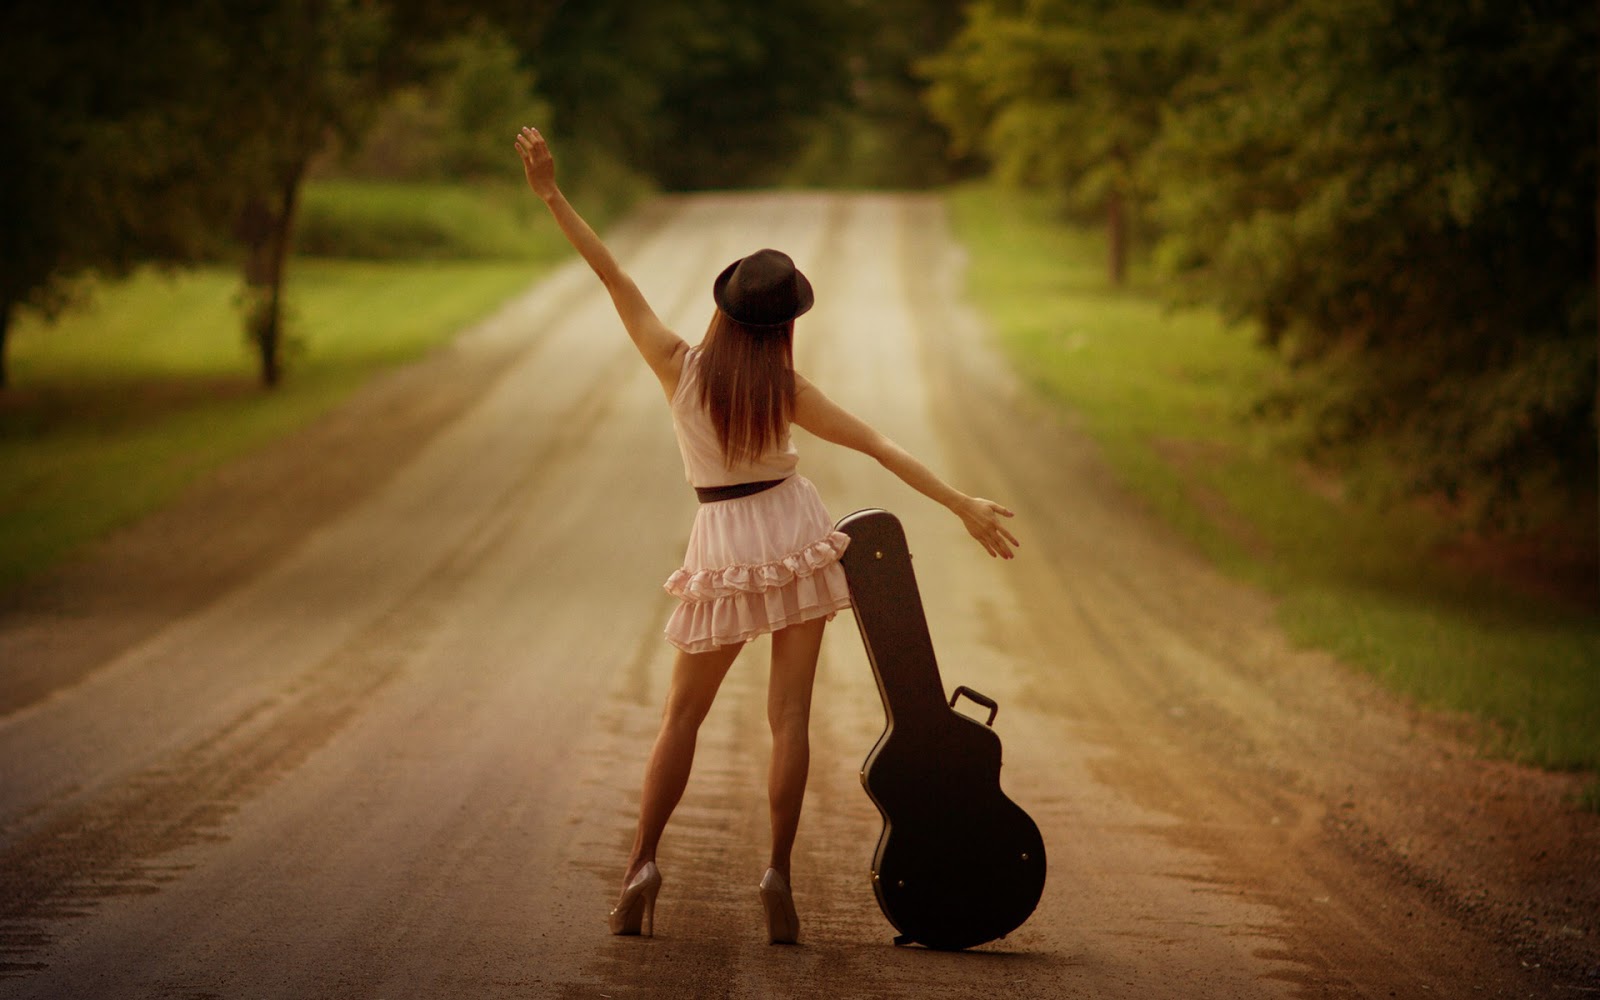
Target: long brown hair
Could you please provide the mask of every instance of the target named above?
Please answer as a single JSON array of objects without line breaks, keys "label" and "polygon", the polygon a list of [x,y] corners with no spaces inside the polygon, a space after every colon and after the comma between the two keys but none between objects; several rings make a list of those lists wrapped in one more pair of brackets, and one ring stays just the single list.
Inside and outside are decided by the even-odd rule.
[{"label": "long brown hair", "polygon": [[708,410],[728,467],[756,458],[782,441],[792,416],[795,388],[792,354],[793,321],[778,327],[754,327],[743,324],[717,309],[701,344],[700,387],[701,404]]}]

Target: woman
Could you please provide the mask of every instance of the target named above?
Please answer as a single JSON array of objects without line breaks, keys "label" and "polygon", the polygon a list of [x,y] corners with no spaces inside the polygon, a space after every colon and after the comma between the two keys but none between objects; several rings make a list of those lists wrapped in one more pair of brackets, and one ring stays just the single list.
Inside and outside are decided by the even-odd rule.
[{"label": "woman", "polygon": [[849,539],[836,531],[812,484],[795,473],[797,456],[788,433],[791,425],[871,456],[915,489],[951,509],[991,555],[1010,559],[1017,541],[1000,521],[1013,513],[992,501],[966,496],[943,482],[902,448],[836,405],[792,369],[793,322],[813,305],[812,287],[786,254],[764,249],[730,264],[712,283],[716,311],[702,343],[692,348],[660,321],[635,284],[559,190],[549,147],[536,129],[523,128],[515,140],[528,183],[545,203],[562,232],[605,285],[628,334],[666,393],[689,479],[701,499],[683,566],[665,584],[679,600],[665,633],[678,650],[662,722],[644,777],[637,832],[609,924],[614,934],[650,934],[661,877],[654,861],[660,837],[687,784],[699,728],[730,666],[747,640],[771,634],[768,716],[773,738],[769,791],[772,836],[770,864],[759,885],[770,942],[794,943],[799,933],[790,887],[790,861],[809,765],[808,726],[815,670],[825,623],[850,602],[839,558]]}]

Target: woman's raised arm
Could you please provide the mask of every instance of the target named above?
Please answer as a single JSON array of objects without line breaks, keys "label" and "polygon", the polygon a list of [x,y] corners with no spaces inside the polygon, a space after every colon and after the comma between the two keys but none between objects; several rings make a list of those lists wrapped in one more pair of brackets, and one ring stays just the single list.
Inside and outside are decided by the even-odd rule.
[{"label": "woman's raised arm", "polygon": [[629,336],[670,397],[676,385],[687,344],[661,322],[633,280],[620,266],[603,242],[565,197],[556,182],[554,160],[545,140],[535,128],[523,127],[515,140],[529,186],[544,202],[564,235],[603,283]]}]

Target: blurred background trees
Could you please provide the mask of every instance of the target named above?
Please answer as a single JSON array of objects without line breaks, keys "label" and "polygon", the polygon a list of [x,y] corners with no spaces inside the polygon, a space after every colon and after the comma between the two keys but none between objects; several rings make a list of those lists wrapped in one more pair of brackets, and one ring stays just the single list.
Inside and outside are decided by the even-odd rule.
[{"label": "blurred background trees", "polygon": [[[59,310],[83,274],[118,275],[143,262],[183,263],[226,255],[239,258],[245,289],[245,324],[268,386],[281,376],[282,283],[306,177],[312,173],[398,180],[478,179],[513,175],[508,139],[517,125],[537,119],[560,144],[564,177],[600,198],[648,185],[687,190],[776,183],[794,175],[794,165],[830,135],[826,124],[869,96],[871,123],[895,135],[893,142],[865,142],[859,117],[852,139],[811,157],[811,181],[847,173],[887,185],[948,179],[942,134],[923,111],[910,65],[957,26],[957,3],[942,0],[931,18],[913,1],[801,0],[774,8],[717,0],[661,4],[543,0],[172,0],[132,0],[109,9],[66,0],[56,4],[14,4],[0,10],[0,129],[17,139],[0,176],[0,385],[4,385],[4,334],[17,309]],[[901,157],[900,139],[915,136],[917,157]],[[852,158],[873,150],[874,166]]]},{"label": "blurred background trees", "polygon": [[1051,192],[1064,215],[1106,228],[1108,281],[1123,281],[1130,259],[1154,258],[1176,299],[1213,304],[1255,329],[1283,363],[1260,408],[1295,428],[1307,453],[1348,466],[1398,469],[1403,488],[1454,497],[1493,521],[1530,515],[1537,499],[1595,494],[1597,19],[1594,4],[1577,0],[803,0],[773,6],[714,0],[654,4],[621,0],[134,0],[109,7],[65,1],[0,7],[0,126],[9,139],[0,178],[0,382],[8,320],[23,308],[49,313],[70,301],[83,274],[120,275],[141,262],[236,261],[245,282],[245,323],[268,385],[281,376],[281,290],[308,177],[515,184],[508,137],[517,125],[536,120],[557,140],[564,178],[591,205],[653,187],[683,190],[783,183],[923,187],[985,172]]},{"label": "blurred background trees", "polygon": [[798,0],[775,7],[734,0],[699,0],[668,4],[570,3],[560,6],[532,46],[550,108],[554,135],[571,134],[614,153],[664,187],[681,190],[731,187],[773,182],[804,138],[808,125],[848,100],[847,46],[856,19],[853,7],[834,0]]},{"label": "blurred background trees", "polygon": [[27,306],[53,316],[74,299],[76,278],[89,271],[120,276],[142,261],[183,262],[215,249],[221,237],[213,222],[231,211],[228,185],[211,167],[213,118],[194,96],[195,74],[214,80],[224,70],[225,55],[206,43],[201,32],[172,32],[156,4],[121,4],[96,14],[66,4],[11,4],[0,7],[0,125],[7,149],[0,161],[0,386],[6,385],[5,339],[17,310]]},{"label": "blurred background trees", "polygon": [[1226,34],[1204,71],[1186,80],[1150,162],[1160,184],[1153,205],[1168,265],[1195,295],[1218,302],[1231,316],[1252,319],[1287,363],[1283,383],[1266,403],[1295,418],[1312,454],[1355,467],[1382,465],[1403,471],[1405,488],[1464,499],[1494,520],[1566,486],[1591,491],[1594,484],[1596,103],[1596,7],[1586,3],[1414,3],[1395,0],[1299,0]]}]

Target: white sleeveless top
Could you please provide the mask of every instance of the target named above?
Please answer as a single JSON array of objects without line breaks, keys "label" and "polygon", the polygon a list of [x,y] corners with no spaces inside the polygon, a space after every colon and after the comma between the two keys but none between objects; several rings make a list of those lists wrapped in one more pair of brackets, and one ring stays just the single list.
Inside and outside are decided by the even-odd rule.
[{"label": "white sleeveless top", "polygon": [[716,431],[707,409],[700,404],[699,351],[697,347],[689,350],[685,357],[679,381],[670,403],[674,426],[689,483],[696,488],[713,487],[783,479],[795,473],[798,462],[798,453],[786,426],[776,448],[771,448],[755,460],[729,467],[725,462]]}]

